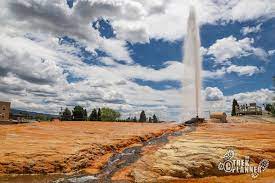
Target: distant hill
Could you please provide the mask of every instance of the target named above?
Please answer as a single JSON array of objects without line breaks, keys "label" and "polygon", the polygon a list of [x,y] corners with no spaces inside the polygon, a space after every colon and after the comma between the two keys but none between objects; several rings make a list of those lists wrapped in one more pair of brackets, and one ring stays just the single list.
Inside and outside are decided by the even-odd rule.
[{"label": "distant hill", "polygon": [[30,116],[34,118],[38,116],[44,116],[48,118],[56,118],[59,116],[57,115],[49,114],[36,112],[32,112],[23,110],[15,109],[11,109],[11,113],[14,115],[17,115],[22,114]]}]

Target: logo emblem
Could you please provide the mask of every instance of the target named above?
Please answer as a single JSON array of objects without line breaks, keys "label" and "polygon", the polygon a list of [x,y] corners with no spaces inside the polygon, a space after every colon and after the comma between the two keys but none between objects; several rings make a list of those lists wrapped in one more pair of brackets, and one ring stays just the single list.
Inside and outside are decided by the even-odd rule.
[{"label": "logo emblem", "polygon": [[231,149],[225,153],[225,154],[222,161],[218,164],[218,169],[227,173],[237,173],[242,174],[251,173],[252,178],[257,178],[261,172],[265,171],[268,167],[269,165],[269,161],[265,159],[261,160],[259,164],[256,166],[251,166],[249,163],[250,158],[249,156],[245,156],[244,159],[235,159],[235,151]]}]

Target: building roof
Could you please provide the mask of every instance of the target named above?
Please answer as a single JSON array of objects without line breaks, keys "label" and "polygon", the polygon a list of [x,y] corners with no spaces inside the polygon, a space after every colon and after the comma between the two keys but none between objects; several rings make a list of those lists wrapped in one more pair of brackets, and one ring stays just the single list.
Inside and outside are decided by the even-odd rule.
[{"label": "building roof", "polygon": [[1,101],[0,102],[1,103],[11,104],[11,102]]}]

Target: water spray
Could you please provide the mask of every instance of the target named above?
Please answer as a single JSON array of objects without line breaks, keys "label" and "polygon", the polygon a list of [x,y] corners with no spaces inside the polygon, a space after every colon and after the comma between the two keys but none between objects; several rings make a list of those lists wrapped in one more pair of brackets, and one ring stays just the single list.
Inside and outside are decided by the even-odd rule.
[{"label": "water spray", "polygon": [[190,9],[187,26],[187,33],[185,37],[184,46],[184,63],[183,92],[184,102],[183,106],[184,110],[183,115],[182,113],[184,119],[191,119],[189,118],[195,119],[192,121],[200,121],[204,118],[200,118],[202,109],[201,111],[202,105],[201,96],[202,76],[201,78],[202,68],[202,60],[200,50],[201,43],[200,39],[199,28],[197,21],[195,8],[191,5]]}]

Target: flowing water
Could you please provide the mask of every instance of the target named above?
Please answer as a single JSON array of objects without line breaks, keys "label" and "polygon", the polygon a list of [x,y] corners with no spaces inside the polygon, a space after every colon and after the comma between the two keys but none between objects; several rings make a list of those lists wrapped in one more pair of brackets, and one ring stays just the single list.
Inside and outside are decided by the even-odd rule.
[{"label": "flowing water", "polygon": [[202,81],[201,77],[202,69],[202,60],[200,51],[200,47],[201,43],[200,40],[199,27],[197,23],[196,14],[194,7],[190,7],[190,11],[188,20],[187,29],[187,35],[185,36],[184,47],[184,60],[183,58],[184,66],[183,89],[183,108],[182,117],[184,121],[193,117],[198,116],[202,116],[202,108],[201,91]]},{"label": "flowing water", "polygon": [[142,146],[136,146],[128,148],[126,148],[123,152],[119,153],[115,153],[108,161],[103,168],[99,174],[91,175],[79,175],[71,177],[61,178],[53,182],[54,183],[92,183],[105,182],[103,183],[114,182],[110,180],[114,174],[115,173],[123,168],[128,166],[137,161],[141,156],[143,147],[153,145],[163,145],[169,142],[169,137],[174,136],[181,136],[190,132],[195,131],[196,127],[195,125],[190,125],[192,126],[187,126],[184,130],[168,133],[162,135],[162,136],[151,139],[145,142],[143,142]]}]

